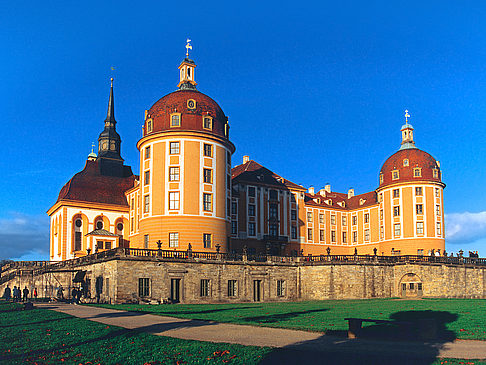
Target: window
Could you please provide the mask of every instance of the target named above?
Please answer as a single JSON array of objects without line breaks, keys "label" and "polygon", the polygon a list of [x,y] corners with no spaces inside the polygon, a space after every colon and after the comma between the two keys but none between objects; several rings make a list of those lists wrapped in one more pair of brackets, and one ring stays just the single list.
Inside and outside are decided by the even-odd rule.
[{"label": "window", "polygon": [[248,196],[251,197],[255,197],[256,193],[255,192],[255,187],[250,187],[252,186],[248,187]]},{"label": "window", "polygon": [[352,225],[357,225],[357,216],[352,216]]},{"label": "window", "polygon": [[440,193],[439,188],[435,188],[435,197],[440,197]]},{"label": "window", "polygon": [[131,209],[133,210],[135,208],[134,199],[133,197],[131,200]]},{"label": "window", "polygon": [[421,177],[421,168],[414,168],[414,177]]},{"label": "window", "polygon": [[200,284],[200,296],[203,297],[208,297],[210,294],[210,280],[208,279],[201,279]]},{"label": "window", "polygon": [[277,296],[281,297],[284,296],[285,296],[285,281],[283,280],[277,280]]},{"label": "window", "polygon": [[75,240],[74,245],[75,246],[74,249],[76,251],[80,251],[82,248],[82,232],[78,231],[77,231],[73,233],[75,233],[74,240]]},{"label": "window", "polygon": [[249,204],[248,207],[248,215],[251,216],[255,216],[255,205],[253,204]]},{"label": "window", "polygon": [[319,216],[319,222],[320,224],[324,224],[324,214],[320,213]]},{"label": "window", "polygon": [[212,211],[212,195],[208,193],[203,193],[203,210],[206,211]]},{"label": "window", "polygon": [[336,231],[332,230],[331,233],[331,242],[336,242]]},{"label": "window", "polygon": [[403,165],[404,167],[409,166],[409,160],[408,159],[404,159],[403,161]]},{"label": "window", "polygon": [[236,216],[237,212],[237,204],[236,202],[232,202],[231,205],[231,214],[235,214]]},{"label": "window", "polygon": [[204,168],[203,171],[204,183],[212,183],[212,170],[210,169]]},{"label": "window", "polygon": [[396,216],[400,216],[400,206],[394,206],[393,209],[393,215]]},{"label": "window", "polygon": [[203,237],[204,248],[211,248],[212,240],[212,234],[205,233],[204,232]]},{"label": "window", "polygon": [[270,190],[269,193],[269,198],[272,200],[277,200],[278,198],[278,191],[274,190]]},{"label": "window", "polygon": [[293,194],[291,194],[291,202],[295,203],[296,201],[296,196]]},{"label": "window", "polygon": [[204,144],[203,149],[204,147],[204,156],[208,157],[212,157],[212,145],[210,144]]},{"label": "window", "polygon": [[270,204],[269,207],[269,218],[278,218],[278,208],[277,204]]},{"label": "window", "polygon": [[335,225],[336,223],[336,217],[335,215],[331,215],[330,219],[331,223],[331,225]]},{"label": "window", "polygon": [[170,233],[169,234],[169,247],[178,247],[179,245],[179,233],[177,232],[172,232]]},{"label": "window", "polygon": [[380,228],[380,238],[383,239],[384,237],[384,228],[382,225]]},{"label": "window", "polygon": [[364,232],[364,237],[365,241],[369,241],[370,239],[370,230],[368,229],[367,228]]},{"label": "window", "polygon": [[422,291],[422,283],[417,283],[417,289],[418,291]]},{"label": "window", "polygon": [[436,222],[436,228],[438,237],[439,236],[441,235],[441,224],[440,222]]},{"label": "window", "polygon": [[416,187],[415,190],[415,195],[418,196],[422,196],[423,192],[422,194],[422,187]]},{"label": "window", "polygon": [[237,280],[228,280],[228,297],[236,297],[237,295]]},{"label": "window", "polygon": [[171,117],[171,127],[179,127],[180,125],[180,114],[172,114]]},{"label": "window", "polygon": [[269,225],[269,235],[273,237],[278,237],[278,224],[274,224],[274,223]]},{"label": "window", "polygon": [[130,229],[132,233],[134,230],[134,217],[132,217],[131,220],[131,226]]},{"label": "window", "polygon": [[170,142],[170,154],[179,154],[180,152],[180,142]]},{"label": "window", "polygon": [[105,244],[105,249],[111,249],[111,241],[106,241]]},{"label": "window", "polygon": [[232,153],[228,152],[226,154],[226,161],[228,165],[231,165],[231,154]]},{"label": "window", "polygon": [[236,235],[237,233],[237,221],[232,221],[231,224],[231,234]]},{"label": "window", "polygon": [[342,232],[342,241],[343,243],[347,243],[347,232]]},{"label": "window", "polygon": [[145,195],[144,198],[144,213],[148,213],[150,209],[150,197],[149,195]]},{"label": "window", "polygon": [[424,222],[418,221],[420,222],[416,222],[416,234],[419,235],[423,235],[424,233]]},{"label": "window", "polygon": [[321,229],[320,231],[319,229],[319,237],[320,241],[324,241],[325,239],[325,231]]},{"label": "window", "polygon": [[144,177],[144,184],[146,185],[150,184],[150,172],[148,169],[146,172],[145,170]]},{"label": "window", "polygon": [[291,226],[291,239],[297,239],[297,227],[295,226]]},{"label": "window", "polygon": [[117,227],[118,234],[122,234],[124,226],[123,223],[119,222],[121,223],[118,223],[116,227]]},{"label": "window", "polygon": [[179,192],[169,192],[169,209],[172,210],[178,210],[179,208]]},{"label": "window", "polygon": [[423,205],[421,204],[416,204],[416,214],[418,215],[422,215],[423,213]]},{"label": "window", "polygon": [[383,220],[383,209],[381,209],[380,212],[380,220]]},{"label": "window", "polygon": [[417,255],[423,255],[424,254],[424,250],[422,249],[417,249]]},{"label": "window", "polygon": [[96,241],[96,248],[99,249],[103,249],[104,247],[104,242],[102,241]]},{"label": "window", "polygon": [[364,216],[364,223],[369,223],[369,213],[365,213]]},{"label": "window", "polygon": [[150,292],[150,279],[148,278],[139,278],[139,295],[140,297],[144,297],[149,296]]},{"label": "window", "polygon": [[312,241],[313,237],[313,233],[312,228],[308,228],[307,231],[308,240],[311,241]]},{"label": "window", "polygon": [[393,198],[399,198],[400,194],[399,189],[394,189],[393,192]]},{"label": "window", "polygon": [[414,290],[414,283],[409,283],[409,288],[410,290]]},{"label": "window", "polygon": [[96,229],[99,230],[103,229],[104,225],[103,226],[103,222],[102,220],[98,220],[96,223]]},{"label": "window", "polygon": [[151,147],[149,146],[148,145],[145,149],[145,159],[149,159],[151,154]]},{"label": "window", "polygon": [[353,231],[353,242],[356,243],[357,241],[357,231]]},{"label": "window", "polygon": [[381,173],[380,172],[379,179],[380,184],[382,184],[384,180],[383,174]]},{"label": "window", "polygon": [[179,181],[180,175],[180,168],[178,167],[170,167],[169,170],[169,181]]},{"label": "window", "polygon": [[153,124],[152,123],[152,119],[148,119],[147,122],[147,133],[148,133],[152,132],[152,128]]},{"label": "window", "polygon": [[342,225],[345,226],[347,225],[347,217],[346,216],[342,216]]},{"label": "window", "polygon": [[210,117],[205,116],[203,119],[203,128],[206,129],[211,130],[212,128],[212,118]]},{"label": "window", "polygon": [[149,248],[149,235],[144,235],[144,248],[147,249]]},{"label": "window", "polygon": [[433,169],[433,178],[438,178],[438,170],[437,169]]},{"label": "window", "polygon": [[312,221],[312,212],[307,212],[307,222],[311,223]]},{"label": "window", "polygon": [[400,236],[401,234],[401,227],[400,223],[396,223],[398,224],[394,224],[394,235],[396,236]]},{"label": "window", "polygon": [[255,222],[249,222],[248,227],[248,235],[251,236],[255,236],[256,232],[255,231]]},{"label": "window", "polygon": [[440,205],[436,205],[436,215],[440,216],[441,212],[440,214]]},{"label": "window", "polygon": [[397,170],[393,171],[392,172],[392,180],[396,180],[399,179],[399,171]]},{"label": "window", "polygon": [[297,218],[297,211],[294,209],[292,209],[291,212],[291,220],[296,220]]}]

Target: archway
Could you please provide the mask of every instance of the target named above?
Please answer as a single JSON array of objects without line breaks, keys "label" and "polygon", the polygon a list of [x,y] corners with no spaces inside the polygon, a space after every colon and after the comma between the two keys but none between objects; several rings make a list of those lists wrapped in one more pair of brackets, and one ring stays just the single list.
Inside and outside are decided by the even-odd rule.
[{"label": "archway", "polygon": [[423,284],[420,278],[416,274],[412,273],[407,273],[402,277],[400,281],[398,291],[399,289],[399,294],[402,298],[415,297],[422,297],[423,293]]}]

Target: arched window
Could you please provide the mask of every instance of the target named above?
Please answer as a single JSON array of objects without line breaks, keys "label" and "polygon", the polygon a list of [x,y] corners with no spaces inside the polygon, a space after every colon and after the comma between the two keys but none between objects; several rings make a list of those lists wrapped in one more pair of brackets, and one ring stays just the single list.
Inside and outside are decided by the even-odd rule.
[{"label": "arched window", "polygon": [[83,223],[82,219],[79,217],[74,220],[74,251],[80,251],[82,248],[82,227]]}]

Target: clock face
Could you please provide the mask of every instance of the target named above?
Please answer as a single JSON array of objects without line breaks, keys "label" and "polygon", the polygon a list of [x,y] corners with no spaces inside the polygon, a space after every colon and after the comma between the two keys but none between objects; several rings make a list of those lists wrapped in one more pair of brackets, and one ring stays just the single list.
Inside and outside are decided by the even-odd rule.
[{"label": "clock face", "polygon": [[187,101],[187,105],[189,109],[195,109],[196,106],[196,102],[193,100],[191,99]]}]

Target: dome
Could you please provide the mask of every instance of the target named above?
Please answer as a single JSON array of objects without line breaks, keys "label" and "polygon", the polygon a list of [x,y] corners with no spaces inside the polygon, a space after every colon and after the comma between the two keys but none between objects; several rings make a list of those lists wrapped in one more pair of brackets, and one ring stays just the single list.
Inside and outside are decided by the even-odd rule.
[{"label": "dome", "polygon": [[[441,182],[441,172],[438,162],[428,153],[416,148],[401,149],[395,153],[386,160],[380,171],[380,188],[389,185],[402,182],[425,181]],[[398,171],[398,176],[393,176],[393,171]],[[417,168],[421,169],[415,173],[415,172]]]},{"label": "dome", "polygon": [[[227,132],[227,118],[218,104],[211,98],[195,89],[189,90],[180,89],[163,97],[154,104],[148,111],[146,118],[147,121],[152,119],[152,129],[149,133],[147,129],[148,122],[144,125],[144,136],[151,133],[169,130],[194,131],[200,131],[213,134],[228,139]],[[180,114],[180,127],[170,127],[171,115],[175,113]],[[205,116],[212,117],[212,123],[211,128],[204,128],[203,119]]]}]

